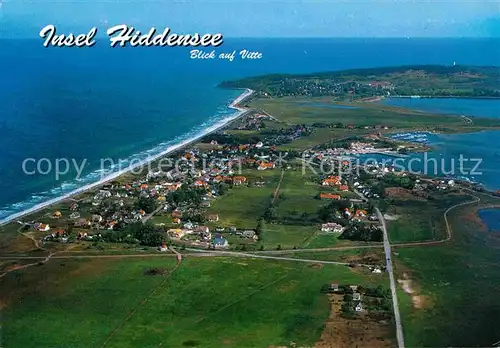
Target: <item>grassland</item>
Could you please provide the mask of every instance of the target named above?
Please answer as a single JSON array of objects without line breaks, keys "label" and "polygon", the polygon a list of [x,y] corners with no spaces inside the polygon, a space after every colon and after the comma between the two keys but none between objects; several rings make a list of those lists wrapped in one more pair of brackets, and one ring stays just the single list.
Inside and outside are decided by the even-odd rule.
[{"label": "grassland", "polygon": [[[348,108],[334,107],[341,105],[332,97],[318,97],[314,98],[300,97],[285,97],[276,99],[257,98],[249,104],[253,107],[263,109],[281,121],[294,124],[319,125],[317,124],[334,125],[339,122],[344,125],[363,126],[383,126],[391,128],[406,129],[437,130],[444,132],[467,132],[480,130],[486,128],[500,128],[500,121],[486,118],[474,118],[474,123],[470,124],[466,122],[459,116],[435,114],[383,105],[378,103],[356,102],[350,103]],[[325,142],[329,139],[336,137],[342,137],[351,135],[365,134],[373,130],[335,128],[326,130],[319,128],[316,134],[311,137],[301,139],[289,146],[303,147],[311,144]]]},{"label": "grassland", "polygon": [[[340,244],[347,245],[348,241],[338,241],[336,236],[326,236],[318,234],[319,230],[319,223],[305,223],[301,217],[308,216],[316,216],[318,212],[327,202],[317,199],[318,193],[325,191],[311,175],[303,175],[301,171],[297,169],[285,170],[280,185],[281,170],[276,169],[267,171],[245,170],[242,174],[246,176],[251,184],[247,187],[237,187],[213,202],[210,211],[219,214],[220,220],[213,225],[230,226],[252,229],[257,227],[259,219],[263,218],[270,203],[274,200],[273,206],[277,214],[276,221],[267,222],[259,242],[255,242],[227,234],[228,242],[240,248],[243,244],[249,250],[262,248],[269,250],[278,248],[283,249],[318,247],[326,247]],[[265,182],[262,187],[251,187],[254,181]],[[279,184],[278,195],[274,199],[274,194]],[[342,193],[344,197],[350,193]]]},{"label": "grassland", "polygon": [[[398,276],[401,280],[406,276],[413,281],[411,286],[414,292],[411,296],[401,290],[399,296],[406,342],[406,346],[489,346],[498,341],[500,330],[496,322],[500,316],[500,305],[492,295],[499,290],[500,276],[497,270],[500,265],[499,240],[497,236],[487,233],[477,219],[474,204],[452,210],[448,215],[453,234],[452,242],[432,246],[395,248]],[[481,205],[493,201],[499,204],[498,200],[482,195]],[[411,299],[417,295],[422,302],[416,307]],[[461,197],[465,202],[471,198]],[[425,210],[418,213],[423,216]]]},{"label": "grassland", "polygon": [[[135,259],[53,261],[43,266],[12,273],[0,280],[2,289],[3,343],[6,347],[101,347],[107,341],[106,347],[184,347],[189,346],[212,347],[259,347],[288,344],[292,341],[300,345],[311,345],[319,338],[329,311],[328,300],[320,291],[321,286],[332,281],[332,276],[344,283],[367,285],[387,284],[385,277],[364,275],[343,266],[312,267],[308,264],[238,258],[187,258],[175,272],[161,276],[143,275],[146,269],[157,267],[173,270],[174,258]],[[156,290],[146,301],[143,300]]]},{"label": "grassland", "polygon": [[443,194],[438,196],[438,200],[417,199],[419,200],[403,199],[405,200],[397,199],[393,200],[389,213],[397,220],[391,220],[387,222],[389,236],[391,243],[397,243],[412,242],[434,240],[444,239],[446,236],[446,231],[443,216],[445,210],[457,203],[468,199],[462,194]]},{"label": "grassland", "polygon": [[[330,308],[326,297],[318,292],[321,286],[333,280],[344,283],[388,285],[385,275],[373,275],[362,270],[330,265],[314,267],[301,263],[236,258],[192,258],[188,257],[172,275],[146,276],[143,271],[154,266],[172,270],[176,264],[172,258],[137,258],[52,260],[44,265],[13,272],[1,279],[2,337],[5,346],[22,347],[102,347],[105,342],[107,347],[187,347],[262,347],[285,345],[292,341],[302,345],[310,345],[318,340]],[[411,297],[400,289],[399,295],[407,346],[490,345],[500,339],[500,331],[495,324],[500,312],[494,298],[500,279],[496,269],[500,263],[497,240],[483,233],[465,208],[455,210],[451,215],[454,234],[453,242],[441,245],[398,248],[394,257],[400,279],[406,274],[414,281],[413,285],[425,300],[421,308],[415,308]],[[467,131],[500,126],[498,121],[475,118],[472,125],[457,117],[426,114],[370,103],[351,104],[355,109],[342,109],[321,105],[335,103],[331,98],[314,98],[311,105],[304,105],[306,99],[285,97],[278,99],[254,99],[252,106],[264,109],[285,123],[304,123],[316,126],[313,134],[283,145],[277,149],[306,149],[330,139],[373,132],[362,128],[330,128],[320,124],[351,124],[358,127],[383,125],[400,129],[438,129],[442,131]],[[207,225],[254,229],[268,208],[280,180],[281,169],[262,171],[246,170],[242,173],[252,182],[263,181],[262,187],[235,187],[212,203],[208,213],[217,213],[221,220]],[[439,239],[445,237],[443,211],[465,197],[444,195],[434,202],[392,200],[391,214],[399,215],[399,220],[388,222],[391,242],[405,242]],[[261,247],[265,250],[359,245],[337,240],[336,236],[317,233],[319,225],[295,223],[267,223],[259,242],[226,235],[231,245],[247,244],[250,251]],[[292,169],[285,171],[274,206],[279,217],[313,215],[327,202],[314,198],[322,189],[314,178]],[[299,252],[290,257],[359,263],[382,264],[384,259],[381,247],[320,252]],[[33,252],[33,242],[17,233],[17,225],[3,226],[0,241],[6,252]],[[153,217],[153,223],[170,223],[170,216]],[[236,135],[252,138],[257,132],[237,130]],[[2,263],[1,268],[11,267],[8,263]]]}]

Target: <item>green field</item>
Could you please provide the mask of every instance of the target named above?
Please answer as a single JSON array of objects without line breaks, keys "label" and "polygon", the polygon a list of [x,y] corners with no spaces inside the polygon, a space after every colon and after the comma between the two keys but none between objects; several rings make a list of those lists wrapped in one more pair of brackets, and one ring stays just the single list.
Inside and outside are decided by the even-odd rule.
[{"label": "green field", "polygon": [[443,195],[437,200],[399,200],[394,201],[392,206],[389,210],[390,215],[397,217],[397,220],[388,220],[387,223],[389,237],[392,243],[400,243],[432,240],[445,238],[447,234],[443,215],[445,210],[457,203],[467,199],[468,198],[460,195]]},{"label": "green field", "polygon": [[[486,128],[500,128],[500,121],[484,118],[474,118],[474,123],[470,124],[466,122],[459,116],[450,115],[434,114],[393,107],[377,103],[358,102],[350,104],[353,108],[344,108],[328,107],[328,105],[338,105],[333,97],[324,97],[308,98],[304,97],[286,97],[277,99],[254,99],[250,106],[263,109],[282,121],[294,124],[324,124],[333,125],[339,123],[344,125],[363,126],[385,126],[391,128],[432,130],[437,129],[443,132],[467,132],[476,131]],[[299,139],[291,143],[281,146],[285,148],[306,148],[318,143],[323,143],[331,138],[370,133],[373,129],[318,128],[317,128],[317,132],[311,136]]]},{"label": "green field", "polygon": [[[396,248],[397,270],[401,278],[403,272],[407,273],[415,282],[420,294],[426,298],[423,309],[413,309],[410,296],[401,291],[399,296],[406,342],[406,346],[490,346],[500,338],[500,329],[496,323],[500,317],[500,304],[494,295],[499,290],[500,276],[498,269],[500,262],[498,238],[483,231],[470,216],[474,214],[474,205],[454,209],[448,214],[453,233],[453,242],[432,246]],[[483,195],[485,202],[494,200]],[[466,197],[464,201],[471,200]]]},{"label": "green field", "polygon": [[209,210],[210,213],[215,213],[219,215],[219,220],[216,224],[227,227],[234,226],[241,229],[252,229],[256,228],[258,219],[263,215],[268,205],[272,198],[272,190],[265,187],[239,187],[231,190],[226,194],[213,202]]},{"label": "green field", "polygon": [[350,109],[330,107],[324,107],[329,104],[335,105],[334,99],[326,97],[315,98],[293,97],[286,97],[278,99],[257,99],[252,102],[252,106],[264,109],[271,114],[281,120],[295,124],[310,124],[319,123],[334,124],[338,122],[345,124],[374,126],[379,125],[402,128],[413,127],[432,127],[438,125],[460,126],[465,123],[461,118],[452,116],[428,114],[407,110],[392,107],[375,103],[358,103],[351,105],[357,107]]},{"label": "green field", "polygon": [[173,258],[94,260],[65,261],[53,260],[46,265],[11,274],[1,280],[3,313],[2,342],[6,347],[162,347],[267,347],[271,345],[285,345],[292,341],[301,346],[313,344],[319,337],[329,312],[328,298],[320,292],[321,286],[335,280],[344,284],[386,285],[386,279],[380,276],[364,275],[345,266],[326,265],[312,268],[308,263],[257,260],[240,258],[192,258],[188,256],[172,275],[144,275],[145,270],[152,267],[163,267],[170,270],[175,266]]}]

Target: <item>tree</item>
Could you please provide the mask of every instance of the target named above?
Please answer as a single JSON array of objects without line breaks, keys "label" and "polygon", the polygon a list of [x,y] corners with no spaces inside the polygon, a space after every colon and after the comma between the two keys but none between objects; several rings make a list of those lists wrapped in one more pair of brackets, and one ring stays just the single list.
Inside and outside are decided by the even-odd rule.
[{"label": "tree", "polygon": [[138,222],[130,225],[130,234],[138,240],[139,240],[140,244],[144,245],[153,246],[157,246],[161,244],[163,240],[163,236],[160,232],[156,227],[149,223],[142,224],[142,222]]},{"label": "tree", "polygon": [[259,238],[259,240],[262,240],[262,233],[264,232],[265,228],[265,220],[262,218],[260,218],[257,225],[256,230],[256,234]]},{"label": "tree", "polygon": [[144,210],[145,212],[149,214],[156,210],[158,206],[158,202],[154,198],[141,196],[136,202],[135,204],[135,208]]}]

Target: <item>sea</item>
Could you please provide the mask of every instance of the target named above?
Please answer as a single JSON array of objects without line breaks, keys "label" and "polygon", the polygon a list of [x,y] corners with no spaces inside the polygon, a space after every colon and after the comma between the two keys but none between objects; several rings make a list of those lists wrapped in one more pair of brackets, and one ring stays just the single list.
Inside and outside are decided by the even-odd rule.
[{"label": "sea", "polygon": [[[500,39],[356,39],[225,38],[224,44],[215,49],[216,54],[236,52],[236,59],[191,59],[189,48],[150,47],[111,48],[105,39],[90,48],[44,48],[40,39],[0,39],[0,221],[95,182],[137,160],[143,160],[203,133],[208,129],[230,117],[236,111],[227,107],[242,91],[217,88],[218,84],[225,80],[270,73],[302,73],[400,65],[423,64],[500,65]],[[488,188],[500,188],[499,164],[500,134],[495,131],[461,135],[432,135],[430,142],[438,145],[438,150],[453,155],[462,151],[484,157],[485,176],[474,179],[485,183]],[[472,116],[499,117],[492,106],[474,102],[442,106],[440,102],[430,107],[435,111]],[[253,60],[238,58],[238,52],[245,50],[262,52],[262,58]],[[413,105],[425,111],[426,105]],[[56,176],[54,168],[58,165],[60,174]]]}]

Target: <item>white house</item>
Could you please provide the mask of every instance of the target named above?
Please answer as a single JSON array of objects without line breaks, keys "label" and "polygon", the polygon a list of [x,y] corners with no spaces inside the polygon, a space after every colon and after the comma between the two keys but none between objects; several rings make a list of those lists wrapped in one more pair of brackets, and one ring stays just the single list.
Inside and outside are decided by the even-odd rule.
[{"label": "white house", "polygon": [[321,225],[321,231],[324,232],[342,233],[343,231],[343,227],[339,224],[331,222],[330,223],[326,223]]},{"label": "white house", "polygon": [[184,228],[187,229],[192,229],[194,228],[194,224],[192,222],[188,221],[188,222],[184,224]]},{"label": "white house", "polygon": [[46,232],[50,230],[50,228],[49,224],[38,223],[34,225],[35,229],[36,229],[41,232]]}]

